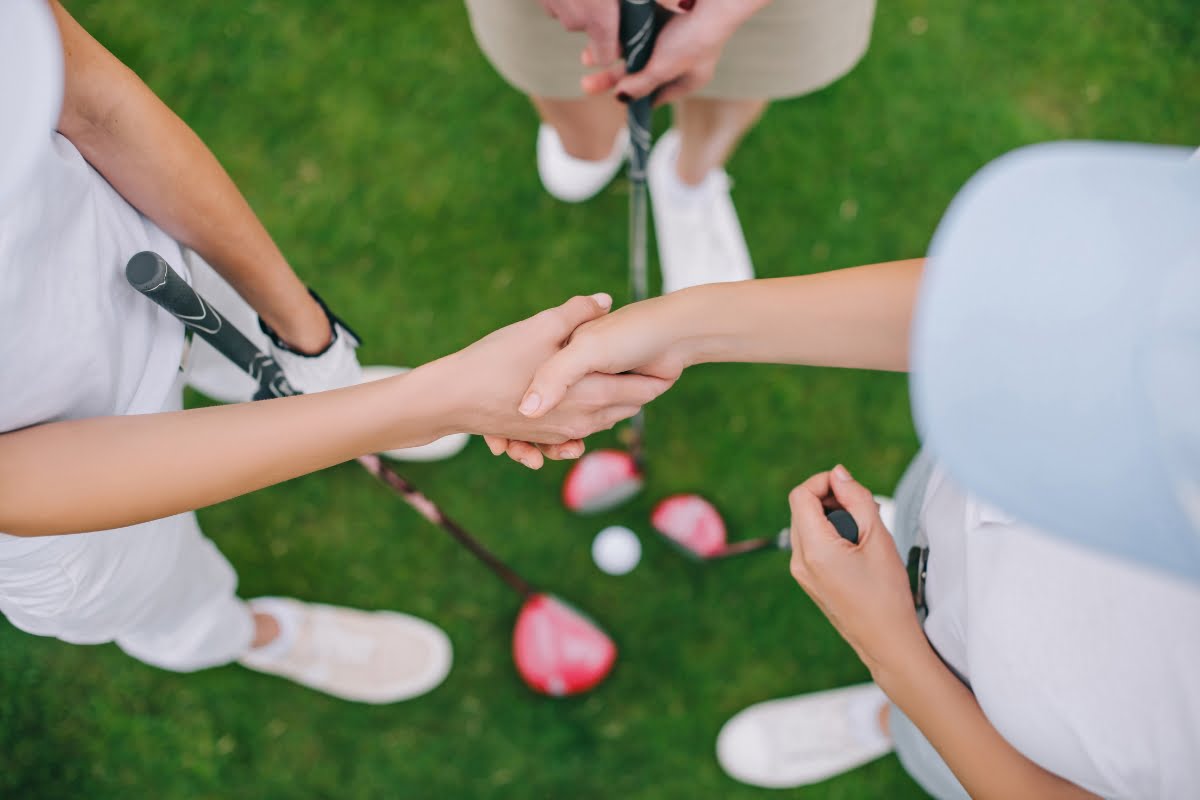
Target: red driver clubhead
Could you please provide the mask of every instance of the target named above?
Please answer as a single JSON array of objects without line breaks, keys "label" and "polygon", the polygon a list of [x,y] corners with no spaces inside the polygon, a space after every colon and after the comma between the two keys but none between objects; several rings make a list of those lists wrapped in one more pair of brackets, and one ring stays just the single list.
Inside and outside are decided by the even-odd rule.
[{"label": "red driver clubhead", "polygon": [[564,505],[570,510],[585,514],[596,513],[614,508],[637,494],[642,488],[643,478],[632,456],[624,451],[605,449],[588,453],[572,466],[565,479],[562,493]]},{"label": "red driver clubhead", "polygon": [[707,558],[725,549],[727,535],[724,521],[715,507],[701,496],[693,494],[680,494],[668,497],[659,503],[652,512],[651,519],[653,527],[683,549],[685,553],[702,558]]},{"label": "red driver clubhead", "polygon": [[615,662],[617,649],[613,641],[593,621],[558,598],[544,594],[533,594],[523,604],[515,626],[513,642],[514,661],[521,677],[534,691],[556,697],[578,694],[594,688],[609,674]]}]

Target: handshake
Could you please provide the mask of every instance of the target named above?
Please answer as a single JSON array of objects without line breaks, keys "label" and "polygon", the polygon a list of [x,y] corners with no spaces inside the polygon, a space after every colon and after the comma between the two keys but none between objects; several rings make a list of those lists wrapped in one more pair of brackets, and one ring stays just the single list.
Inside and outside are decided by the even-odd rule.
[{"label": "handshake", "polygon": [[505,453],[528,468],[539,469],[546,459],[577,459],[584,451],[583,439],[635,415],[642,407],[669,389],[689,362],[685,349],[666,335],[668,328],[657,314],[669,305],[667,297],[641,302],[609,315],[613,299],[607,294],[577,297],[493,333],[466,348],[417,369],[443,397],[439,435],[457,432],[482,433],[494,455]]}]

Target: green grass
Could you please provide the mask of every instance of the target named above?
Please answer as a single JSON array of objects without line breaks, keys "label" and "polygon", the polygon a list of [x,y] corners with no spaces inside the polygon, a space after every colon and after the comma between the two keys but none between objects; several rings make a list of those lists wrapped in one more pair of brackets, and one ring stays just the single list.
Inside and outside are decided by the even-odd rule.
[{"label": "green grass", "polygon": [[[605,578],[589,562],[590,537],[603,524],[622,522],[647,535],[649,507],[668,492],[702,488],[724,509],[737,537],[775,532],[786,521],[786,491],[809,474],[842,459],[871,487],[888,492],[916,446],[902,377],[826,370],[721,366],[697,369],[649,411],[652,472],[646,492],[629,508],[594,519],[574,518],[558,503],[561,465],[534,474],[492,459],[478,441],[454,461],[404,471],[514,564],[595,615],[620,640],[621,660],[610,680],[589,696],[563,701],[534,696],[517,681],[507,650],[517,601],[446,538],[348,464],[200,512],[204,528],[239,569],[242,591],[415,612],[445,626],[456,645],[456,667],[445,685],[426,698],[387,708],[352,706],[234,666],[183,677],[144,667],[110,646],[76,647],[0,628],[0,797],[315,798],[755,798],[769,795],[724,778],[712,757],[715,734],[726,717],[750,702],[867,679],[867,672],[789,577],[782,556],[751,558],[705,569],[686,563],[645,534],[645,561],[629,578]],[[573,293],[607,290],[624,297],[626,190],[618,183],[584,207],[558,205],[540,189],[532,162],[534,118],[525,101],[498,78],[478,52],[458,2],[187,0],[175,3],[70,1],[83,23],[148,81],[205,139],[230,170],[300,273],[365,335],[364,361],[412,364],[431,359]],[[829,90],[774,107],[732,161],[736,198],[760,275],[779,276],[920,254],[956,188],[986,161],[1019,145],[1061,137],[1196,143],[1200,138],[1200,17],[1192,0],[1121,2],[890,1],[881,3],[872,49],[858,70]],[[810,798],[908,797],[921,795],[893,757],[806,791]]]}]

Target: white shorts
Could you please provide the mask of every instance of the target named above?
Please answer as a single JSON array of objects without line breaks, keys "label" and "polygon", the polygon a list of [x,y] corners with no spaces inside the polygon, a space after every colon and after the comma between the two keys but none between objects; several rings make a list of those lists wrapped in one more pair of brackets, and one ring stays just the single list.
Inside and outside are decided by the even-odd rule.
[{"label": "white shorts", "polygon": [[[237,574],[215,545],[202,534],[193,512],[115,530],[60,536],[25,538],[0,535],[0,611],[15,626],[27,632],[79,644],[115,643],[134,658],[164,669],[184,672],[230,663],[247,651],[253,638],[253,617],[247,605],[236,596]],[[185,251],[188,271],[210,291],[215,273],[192,252]],[[203,348],[191,355],[191,365],[209,374],[221,375],[223,366],[206,363],[220,356]],[[222,296],[221,311],[243,323],[249,308],[230,289],[233,299]],[[183,373],[161,412],[182,408]]]}]

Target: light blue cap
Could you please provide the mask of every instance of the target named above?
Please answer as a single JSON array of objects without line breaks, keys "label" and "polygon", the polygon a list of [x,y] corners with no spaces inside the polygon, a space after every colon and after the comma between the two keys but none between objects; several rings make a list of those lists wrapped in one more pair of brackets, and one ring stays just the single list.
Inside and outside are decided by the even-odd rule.
[{"label": "light blue cap", "polygon": [[1189,161],[1190,149],[1136,144],[1060,143],[1027,147],[998,159],[973,177],[954,200],[932,242],[916,311],[912,342],[911,387],[917,424],[927,447],[962,486],[1026,522],[1089,547],[1200,582],[1200,162]]}]

